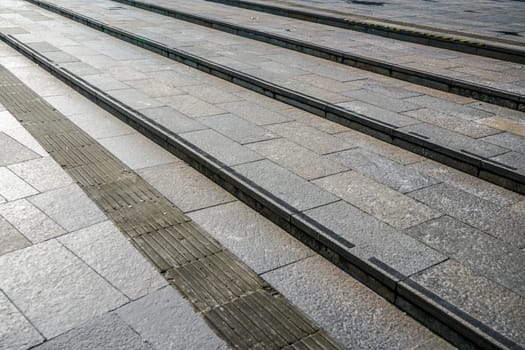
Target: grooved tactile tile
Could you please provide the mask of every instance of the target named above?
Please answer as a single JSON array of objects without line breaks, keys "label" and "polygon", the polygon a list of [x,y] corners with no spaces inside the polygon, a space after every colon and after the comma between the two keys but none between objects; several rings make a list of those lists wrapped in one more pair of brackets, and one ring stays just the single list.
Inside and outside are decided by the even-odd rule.
[{"label": "grooved tactile tile", "polygon": [[134,244],[163,274],[165,278],[187,298],[212,328],[234,348],[280,349],[288,347],[298,349],[341,349],[338,345],[322,330],[296,309],[268,284],[187,217],[156,190],[94,140],[33,92],[2,66],[0,66],[0,102],[42,145],[47,152],[61,165],[92,199]]}]

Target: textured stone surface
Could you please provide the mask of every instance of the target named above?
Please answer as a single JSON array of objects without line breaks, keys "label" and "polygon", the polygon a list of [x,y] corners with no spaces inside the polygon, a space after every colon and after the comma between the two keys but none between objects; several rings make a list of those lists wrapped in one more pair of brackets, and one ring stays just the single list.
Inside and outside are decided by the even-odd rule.
[{"label": "textured stone surface", "polygon": [[193,117],[197,117],[208,116],[225,113],[225,110],[215,105],[210,104],[195,97],[190,95],[178,95],[174,96],[171,96],[159,98],[157,100],[172,107],[176,110],[188,116]]},{"label": "textured stone surface", "polygon": [[215,116],[200,118],[199,121],[226,136],[241,144],[251,143],[254,142],[272,139],[277,137],[279,137],[272,132],[233,114],[223,114]]},{"label": "textured stone surface", "polygon": [[334,232],[356,246],[350,250],[354,254],[366,260],[372,257],[376,258],[403,274],[409,275],[441,261],[447,257],[412,238],[394,229],[390,226],[347,203],[342,201],[306,211],[305,214],[330,230]]},{"label": "textured stone surface", "polygon": [[329,134],[340,133],[349,130],[349,129],[342,125],[328,120],[302,110],[295,108],[291,108],[281,111],[281,113],[302,123],[308,125],[321,131]]},{"label": "textured stone surface", "polygon": [[114,286],[132,300],[139,298],[161,287],[167,283],[155,270],[124,237],[120,231],[109,220],[66,235],[59,238],[60,242],[73,252]]},{"label": "textured stone surface", "polygon": [[493,116],[491,113],[458,104],[438,98],[426,95],[421,95],[423,96],[419,96],[408,98],[406,100],[422,107],[425,107],[432,110],[441,111],[453,116],[466,120],[476,120],[481,118]]},{"label": "textured stone surface", "polygon": [[26,197],[32,195],[36,194],[39,192],[17,176],[6,167],[0,167],[0,195],[9,200],[14,200]]},{"label": "textured stone surface", "polygon": [[332,154],[326,157],[342,164],[351,169],[359,173],[391,188],[402,193],[405,193],[437,183],[438,181],[421,173],[414,169],[408,168],[400,164],[368,151],[358,148]]},{"label": "textured stone surface", "polygon": [[191,218],[252,269],[259,274],[288,264],[314,254],[314,253],[277,226],[240,202],[236,202],[197,211],[190,214]]},{"label": "textured stone surface", "polygon": [[298,176],[279,166],[267,160],[263,160],[234,167],[234,170],[247,178],[259,186],[296,209],[300,211],[339,200],[338,198],[326,191],[306,181]]},{"label": "textured stone surface", "polygon": [[6,130],[14,129],[20,126],[20,124],[9,111],[0,111],[0,137],[4,138],[8,135],[3,134],[2,132]]},{"label": "textured stone surface", "polygon": [[285,139],[278,139],[269,141],[250,144],[249,148],[298,175],[308,180],[322,177],[340,172],[346,170],[346,167],[328,159],[324,158],[309,150]]},{"label": "textured stone surface", "polygon": [[50,157],[45,157],[11,165],[8,168],[40,192],[42,192],[65,186],[71,184],[72,180],[60,166]]},{"label": "textured stone surface", "polygon": [[494,128],[507,131],[525,137],[525,120],[521,121],[516,121],[511,119],[498,116],[494,116],[496,117],[491,117],[478,120],[478,123]]},{"label": "textured stone surface", "polygon": [[476,273],[454,260],[448,261],[431,268],[411,278],[443,299],[448,302],[516,342],[522,346],[525,345],[525,335],[522,331],[525,324],[525,315],[523,311],[525,307],[525,299]]},{"label": "textured stone surface", "polygon": [[69,116],[69,119],[86,132],[93,138],[98,139],[132,134],[137,132],[135,130],[112,115],[101,111],[100,113],[94,113],[73,115]]},{"label": "textured stone surface", "polygon": [[111,95],[121,101],[125,104],[135,109],[139,109],[159,107],[163,105],[163,103],[135,89],[120,89],[120,90],[111,91]]},{"label": "textured stone surface", "polygon": [[289,300],[304,311],[309,317],[317,321],[328,333],[336,338],[346,349],[412,349],[431,342],[435,342],[431,349],[452,349],[452,347],[391,304],[351,277],[320,257],[312,257],[267,273],[262,276],[284,295]]},{"label": "textured stone surface", "polygon": [[29,246],[31,243],[19,232],[5,220],[0,216],[0,255],[12,251]]},{"label": "textured stone surface", "polygon": [[124,323],[120,317],[112,313],[108,313],[96,318],[87,324],[79,328],[72,330],[49,341],[35,348],[35,350],[133,350],[155,350],[152,346],[141,338],[134,330]]},{"label": "textured stone surface", "polygon": [[483,140],[500,146],[520,153],[525,153],[525,135],[517,135],[510,132],[501,133],[483,138]]},{"label": "textured stone surface", "polygon": [[12,304],[0,290],[0,350],[25,350],[40,343],[44,340],[38,332],[16,308]]},{"label": "textured stone surface", "polygon": [[150,294],[117,310],[117,314],[128,324],[144,339],[150,343],[157,349],[196,349],[228,349],[225,343],[214,334],[208,327],[205,322],[177,292],[172,287],[168,286],[160,290]]},{"label": "textured stone surface", "polygon": [[77,326],[94,317],[124,304],[128,300],[64,247],[54,240],[50,240],[19,251],[4,255],[0,257],[0,265],[4,267],[0,272],[0,287],[36,327],[43,333],[46,338],[50,338]]},{"label": "textured stone surface", "polygon": [[220,104],[219,106],[223,109],[240,116],[245,119],[250,121],[258,125],[265,125],[269,124],[280,123],[292,120],[292,119],[284,114],[269,110],[260,105],[254,103],[248,102],[231,102],[233,103]]},{"label": "textured stone surface", "polygon": [[[365,89],[359,89],[361,90],[347,91],[344,95],[352,98],[390,111],[397,112],[402,112],[416,109],[420,108],[419,106],[401,99],[387,96],[379,91],[373,91]],[[350,105],[353,103],[351,101]]]},{"label": "textured stone surface", "polygon": [[181,133],[205,129],[207,128],[206,126],[168,106],[162,106],[162,107],[143,109],[141,113],[152,119],[168,129],[173,132],[177,133]]},{"label": "textured stone surface", "polygon": [[103,221],[106,217],[98,208],[84,193],[77,185],[70,185],[68,186],[40,194],[31,198],[29,201],[41,210],[61,226],[68,231],[72,231]]},{"label": "textured stone surface", "polygon": [[3,150],[0,154],[0,166],[3,166],[20,162],[31,159],[37,158],[38,155],[5,133],[0,132],[0,148]]},{"label": "textured stone surface", "polygon": [[47,153],[42,147],[29,133],[25,128],[21,127],[15,129],[5,130],[5,134],[14,139],[18,142],[31,150],[41,156],[46,156]]},{"label": "textured stone surface", "polygon": [[525,154],[516,152],[509,152],[498,156],[492,157],[490,159],[505,165],[512,168],[523,175],[525,174]]},{"label": "textured stone surface", "polygon": [[389,110],[385,109],[360,101],[354,101],[337,104],[340,106],[350,111],[364,115],[376,120],[398,127],[401,127],[414,124],[419,123],[417,120]]}]

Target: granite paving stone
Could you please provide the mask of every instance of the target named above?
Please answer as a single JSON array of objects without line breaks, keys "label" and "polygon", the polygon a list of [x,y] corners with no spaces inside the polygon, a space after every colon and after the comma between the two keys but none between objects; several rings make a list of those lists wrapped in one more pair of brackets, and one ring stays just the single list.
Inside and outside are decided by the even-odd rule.
[{"label": "granite paving stone", "polygon": [[525,154],[516,152],[509,152],[504,154],[492,157],[490,159],[498,163],[502,164],[511,169],[514,170],[523,175],[525,175]]},{"label": "granite paving stone", "polygon": [[390,97],[380,92],[377,92],[365,89],[361,89],[359,90],[353,90],[345,92],[344,95],[363,102],[388,110],[395,112],[403,112],[421,108],[417,105],[402,99]]},{"label": "granite paving stone", "polygon": [[525,246],[525,234],[523,230],[525,226],[525,217],[508,208],[498,206],[498,205],[480,198],[450,185],[442,183],[410,193],[409,196],[418,200],[433,208],[458,219],[483,231],[507,243],[521,247]]},{"label": "granite paving stone", "polygon": [[354,171],[349,171],[319,179],[313,181],[314,183],[364,211],[398,229],[404,229],[418,224],[433,218],[440,216],[440,213],[402,194],[372,180]]},{"label": "granite paving stone", "polygon": [[189,216],[216,239],[257,273],[263,273],[315,254],[312,251],[280,228],[238,201],[197,211],[190,213]]},{"label": "granite paving stone", "polygon": [[168,106],[162,106],[162,107],[143,109],[139,112],[152,119],[171,131],[177,133],[182,133],[206,129],[207,127],[194,119],[186,116],[183,114]]},{"label": "granite paving stone", "polygon": [[50,96],[61,95],[67,92],[67,85],[61,81],[55,80],[51,80],[48,73],[38,67],[23,67],[19,68],[14,68],[10,70],[12,72],[22,79],[23,79],[25,84],[30,88],[34,90],[39,89],[45,90],[39,96],[45,97]]},{"label": "granite paving stone", "polygon": [[231,166],[262,159],[261,156],[247,148],[220,134],[213,130],[207,129],[209,130],[204,130],[180,134],[184,139],[193,144],[228,166]]},{"label": "granite paving stone", "polygon": [[334,161],[324,158],[313,152],[305,148],[285,139],[278,139],[250,144],[249,148],[283,167],[308,180],[314,179],[337,173],[342,171],[349,170],[345,166],[341,165]]},{"label": "granite paving stone", "polygon": [[333,92],[346,92],[354,89],[354,85],[351,83],[344,83],[334,79],[315,74],[308,75],[302,75],[294,78],[294,80],[305,83],[314,85],[319,88],[327,90]]},{"label": "granite paving stone", "polygon": [[[8,165],[28,160],[37,158],[39,154],[37,154],[4,132],[0,132],[0,147],[2,151],[0,154],[0,166]],[[13,131],[14,128],[9,130]]]},{"label": "granite paving stone", "polygon": [[444,349],[454,348],[428,330],[363,285],[320,257],[316,256],[298,262],[263,274],[264,278],[276,288],[289,300],[301,309],[311,318],[317,321],[330,335],[335,337],[342,345],[349,349],[417,349],[421,348]]},{"label": "granite paving stone", "polygon": [[0,350],[25,350],[34,346],[42,342],[44,339],[38,332],[7,298],[0,290]]},{"label": "granite paving stone", "polygon": [[22,145],[26,147],[32,151],[36,154],[40,156],[45,156],[49,154],[45,151],[42,147],[29,133],[26,129],[22,127],[11,129],[5,131],[5,134],[15,140]]},{"label": "granite paving stone", "polygon": [[[294,120],[282,113],[275,111],[269,110],[263,106],[250,102],[243,101],[239,102],[234,102],[222,104],[217,105],[222,109],[228,111],[254,123],[255,124],[260,126],[265,125],[286,122],[286,121]],[[258,97],[261,95],[257,95]]]},{"label": "granite paving stone", "polygon": [[180,296],[172,287],[168,286],[150,294],[117,310],[116,313],[144,339],[158,349],[171,349],[175,350],[196,349],[228,349],[227,345],[216,335],[210,329],[205,322],[192,308],[189,303]]},{"label": "granite paving stone", "polygon": [[342,140],[310,126],[297,122],[290,122],[288,123],[277,124],[268,126],[266,127],[275,133],[320,155],[345,150],[353,147],[352,145],[348,144]]},{"label": "granite paving stone", "polygon": [[479,123],[496,129],[508,131],[509,132],[520,136],[525,137],[525,115],[521,121],[516,121],[511,119],[498,116],[494,117],[484,118],[477,121]]},{"label": "granite paving stone", "polygon": [[439,181],[421,173],[414,169],[406,167],[400,164],[373,153],[359,148],[331,154],[326,157],[334,161],[336,161],[353,170],[365,176],[391,188],[399,192],[404,193],[410,192],[439,182]]},{"label": "granite paving stone", "polygon": [[36,350],[155,350],[152,345],[145,341],[117,315],[113,313],[107,313],[98,317],[81,327],[72,330],[48,341],[41,345],[34,348]]},{"label": "granite paving stone", "polygon": [[157,98],[158,101],[163,103],[172,107],[178,111],[188,116],[193,117],[200,117],[221,114],[227,112],[218,105],[214,105],[199,99],[191,95],[176,95],[174,96],[170,96]]},{"label": "granite paving stone", "polygon": [[12,172],[6,167],[0,167],[0,194],[9,201],[18,199],[33,195],[38,193],[38,191]]},{"label": "granite paving stone", "polygon": [[146,108],[150,108],[159,107],[165,104],[151,97],[146,94],[141,92],[136,89],[132,88],[133,89],[121,89],[112,91],[112,96],[121,101],[127,105],[133,108],[138,110]]},{"label": "granite paving stone", "polygon": [[95,139],[99,139],[132,134],[137,131],[120,120],[111,115],[111,114],[101,111],[98,113],[94,113],[74,115],[67,117],[79,127]]},{"label": "granite paving stone", "polygon": [[130,299],[134,300],[143,296],[166,285],[166,281],[155,270],[124,237],[117,227],[109,221],[101,223],[70,233],[59,238],[59,241]]},{"label": "granite paving stone", "polygon": [[181,90],[200,99],[209,103],[216,104],[234,102],[243,100],[240,97],[216,87],[204,84],[202,85],[198,85],[181,87]]},{"label": "granite paving stone", "polygon": [[[511,109],[481,101],[474,101],[467,106],[477,109],[495,114],[494,118],[502,117],[508,119],[512,120],[519,123],[523,122],[525,116],[525,112]],[[477,122],[483,123],[485,119],[486,120],[492,120],[491,116],[482,119],[478,119]]]},{"label": "granite paving stone", "polygon": [[525,323],[525,315],[523,311],[525,307],[525,302],[524,298],[478,274],[456,261],[451,259],[410,278],[415,281],[441,298],[455,306],[521,345],[525,344],[525,336],[522,330]]},{"label": "granite paving stone", "polygon": [[77,185],[71,185],[40,194],[30,198],[29,201],[37,207],[67,231],[72,231],[100,222],[106,219],[103,213],[86,195]]},{"label": "granite paving stone", "polygon": [[[93,74],[82,77],[91,84],[100,89],[104,91],[109,91],[123,89],[128,89],[131,87],[125,84],[109,75],[104,73],[100,74]],[[140,90],[135,81],[133,83],[134,87]]]},{"label": "granite paving stone", "polygon": [[[0,216],[0,255],[29,246],[31,243],[18,231],[7,221]],[[0,340],[2,339],[0,336]]]},{"label": "granite paving stone", "polygon": [[[71,62],[61,63],[60,66],[69,70],[73,72],[77,75],[83,78],[91,75],[95,75],[100,73],[100,70],[99,70],[92,66],[86,63],[78,61],[73,61],[75,62]],[[64,53],[68,55],[70,54],[66,53]]]},{"label": "granite paving stone", "polygon": [[236,115],[230,113],[207,117],[200,118],[199,121],[226,136],[241,144],[245,144],[277,138],[278,136],[270,131]]},{"label": "granite paving stone", "polygon": [[74,255],[55,240],[51,240],[21,250],[0,256],[0,265],[6,268],[0,270],[0,287],[25,315],[43,334],[47,338],[52,338],[89,320],[93,317],[120,306],[128,300]]},{"label": "granite paving stone", "polygon": [[325,204],[337,201],[337,197],[281,167],[268,160],[262,160],[260,161],[243,164],[233,167],[236,172],[242,175],[263,189],[272,194],[292,207],[296,210],[301,211]]},{"label": "granite paving stone", "polygon": [[406,276],[422,270],[447,258],[444,255],[409,236],[404,234],[365,212],[345,202],[341,201],[305,211],[304,214],[330,230],[336,233],[356,246],[349,251],[365,260],[374,257]]},{"label": "granite paving stone", "polygon": [[63,114],[68,117],[72,115],[80,114],[84,115],[93,114],[103,113],[103,110],[99,107],[83,97],[83,96],[76,92],[69,90],[67,94],[57,96],[53,96],[45,97],[45,100],[58,110]]},{"label": "granite paving stone", "polygon": [[298,122],[308,125],[319,130],[328,134],[334,134],[344,132],[348,130],[348,128],[342,125],[323,118],[318,117],[318,116],[296,108],[290,108],[280,112],[282,113]]},{"label": "granite paving stone", "polygon": [[443,112],[455,117],[461,118],[465,120],[475,120],[492,116],[494,115],[492,113],[457,104],[443,99],[427,95],[418,96],[407,98],[405,100],[420,106],[425,107],[432,110],[439,111]]},{"label": "granite paving stone", "polygon": [[8,166],[9,169],[40,192],[42,192],[65,186],[71,184],[72,180],[62,168],[50,157],[44,157],[19,163]]},{"label": "granite paving stone", "polygon": [[482,140],[511,150],[516,152],[525,154],[525,136],[518,135],[510,132],[500,133],[495,135],[484,137]]},{"label": "granite paving stone", "polygon": [[8,136],[2,132],[6,130],[14,129],[20,126],[19,122],[18,122],[10,112],[6,110],[2,110],[4,111],[0,111],[0,137],[5,137]]},{"label": "granite paving stone", "polygon": [[359,101],[350,101],[352,102],[339,103],[338,106],[353,112],[361,114],[381,122],[397,127],[401,127],[416,124],[420,122],[413,118],[382,108],[375,106],[365,102]]},{"label": "granite paving stone", "polygon": [[128,82],[129,85],[147,95],[153,98],[171,96],[179,95],[184,94],[184,91],[154,79],[147,79],[143,80],[136,80],[132,82]]}]

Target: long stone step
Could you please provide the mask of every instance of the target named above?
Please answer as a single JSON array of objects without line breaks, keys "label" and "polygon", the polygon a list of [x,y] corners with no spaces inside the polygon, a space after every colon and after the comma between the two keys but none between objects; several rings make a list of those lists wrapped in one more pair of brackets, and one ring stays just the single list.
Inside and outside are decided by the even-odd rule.
[{"label": "long stone step", "polygon": [[[262,113],[255,113],[255,106],[242,108],[237,113],[242,119],[210,109],[194,97],[186,114],[199,109],[204,112],[194,114],[193,125],[188,131],[189,120],[173,111],[163,116],[158,110],[167,108],[161,104],[182,99],[172,87],[173,98],[157,97],[168,88],[162,87],[168,80],[186,90],[199,80],[197,72],[140,50],[111,38],[105,39],[98,33],[53,16],[53,28],[26,22],[24,28],[36,34],[2,35],[4,39],[100,105],[180,157],[341,267],[435,331],[462,347],[472,344],[485,348],[521,348],[524,342],[520,330],[524,323],[522,315],[523,293],[519,280],[523,275],[519,268],[524,246],[522,229],[524,216],[507,206],[523,199],[507,192],[500,200],[507,198],[506,206],[490,203],[450,185],[425,178],[389,163],[395,170],[387,173],[359,164],[359,151],[344,145],[321,141],[320,133],[305,133],[305,128],[288,117],[298,113],[267,98],[257,96],[257,102],[267,106]],[[271,142],[285,143],[275,149],[277,155],[290,147],[292,139],[309,147],[322,147],[326,156],[309,163],[300,178],[298,167],[314,155],[303,152],[302,163],[287,164],[272,155]],[[324,159],[320,169],[329,169],[326,161],[332,157],[343,158],[343,164],[353,164],[354,171],[332,168],[327,176],[314,175],[307,181],[305,172]],[[71,48],[71,41],[60,44],[63,33],[80,41],[72,48],[80,58],[63,61],[65,52],[44,42],[36,43],[30,40],[43,39],[42,32],[60,47]],[[152,66],[166,68],[152,73],[160,90],[156,97],[147,98],[131,87],[136,86],[151,91],[145,83]],[[398,173],[400,178],[412,177],[408,183],[395,185],[391,176],[381,180],[409,194],[404,196],[370,179],[377,174]],[[94,50],[79,43],[89,41],[107,44],[116,49],[121,61],[112,63],[110,58],[100,54],[107,49]],[[194,93],[202,93],[202,84],[230,94],[238,88],[202,74],[204,80]],[[96,73],[86,62],[96,62],[100,71],[112,72],[113,80]],[[481,209],[476,216],[464,210],[466,205]],[[252,120],[261,123],[259,127],[245,125],[253,112]],[[494,264],[504,258],[507,264],[499,271]],[[265,130],[271,130],[284,136],[276,139]],[[199,129],[199,123],[211,125],[212,129]],[[470,246],[467,242],[479,242],[486,247]],[[297,145],[286,158],[299,153]],[[245,91],[237,91],[235,96],[247,96]],[[446,169],[428,165],[439,173]],[[378,192],[385,201],[375,202]],[[215,100],[229,97],[216,93]],[[348,140],[360,137],[352,132]],[[487,252],[493,257],[487,266]],[[238,141],[227,141],[225,134]],[[476,253],[481,247],[483,259]],[[274,111],[277,103],[282,113]],[[336,128],[335,123],[323,128]],[[386,146],[375,145],[379,151]],[[481,262],[488,268],[480,270]],[[227,120],[235,126],[229,129]],[[475,189],[465,185],[468,192]],[[470,228],[462,220],[478,229]],[[513,244],[502,242],[513,239]]]},{"label": "long stone step", "polygon": [[[363,89],[350,91],[346,94],[329,93],[300,81],[282,82],[281,73],[265,72],[258,69],[234,69],[226,64],[221,64],[227,57],[203,58],[193,53],[201,51],[206,42],[196,46],[184,46],[184,50],[173,47],[169,42],[177,39],[172,35],[167,36],[150,33],[143,35],[137,34],[135,21],[122,21],[120,15],[106,8],[107,2],[83,4],[77,6],[97,6],[89,10],[90,17],[53,3],[36,0],[28,0],[42,7],[141,47],[170,58],[273,98],[350,127],[409,150],[420,154],[520,193],[525,193],[525,156],[521,146],[525,137],[494,128],[485,129],[475,138],[446,128],[475,128],[477,133],[480,126],[475,120],[496,116],[491,113],[436,98],[390,87],[393,93],[410,93],[408,100],[383,97],[389,90],[388,84],[379,94]],[[311,70],[330,75],[348,75],[347,83],[321,76],[324,84],[342,85],[345,89],[355,81],[366,79],[380,79],[376,76],[364,78],[362,71],[345,71],[329,62],[317,65]],[[150,28],[155,23],[163,20],[161,16],[128,7],[126,14],[140,17],[142,22],[151,20]],[[251,55],[244,48],[256,44],[250,40],[233,36],[227,39],[238,41],[243,48],[239,56],[246,54],[256,62],[259,54]],[[194,25],[198,35],[213,35],[213,31]],[[294,72],[300,69],[277,63],[277,70],[285,69]],[[108,21],[115,15],[115,26],[93,18],[97,15]],[[164,25],[177,24],[175,19],[165,18]],[[511,122],[511,132],[516,124],[519,128],[522,121],[519,116],[517,122]],[[290,52],[284,49],[275,48],[278,54]],[[314,59],[306,56],[300,58],[308,63]],[[456,125],[458,117],[464,119],[460,126]],[[240,58],[231,65],[243,64]],[[75,8],[75,4],[68,2],[67,6]],[[401,114],[387,109],[407,112]],[[187,25],[182,25],[180,30],[186,30]],[[182,34],[179,39],[184,40],[186,35]],[[97,13],[104,9],[104,14]],[[276,66],[271,62],[270,67]]]},{"label": "long stone step", "polygon": [[[432,88],[473,98],[512,109],[525,110],[525,88],[507,81],[513,79],[518,82],[522,80],[519,76],[513,76],[520,65],[494,60],[480,59],[472,55],[462,55],[459,60],[465,63],[463,66],[458,60],[449,62],[438,57],[452,57],[448,51],[443,49],[424,49],[415,44],[400,45],[391,45],[389,39],[377,40],[370,35],[362,37],[363,44],[355,40],[350,41],[348,36],[342,37],[343,30],[336,31],[328,26],[308,23],[308,27],[299,20],[288,20],[284,23],[271,15],[261,14],[255,11],[231,9],[226,6],[210,4],[204,0],[187,2],[158,1],[114,0],[114,1],[226,32],[276,45],[314,56]],[[499,73],[504,81],[500,82],[490,80],[498,76],[498,72],[486,71],[478,67],[489,67],[493,65],[497,67],[507,67],[510,74]],[[371,48],[364,46],[364,42],[369,42],[374,40],[378,43]],[[460,70],[474,70],[477,75],[467,75]],[[403,52],[416,52],[407,58],[403,58]],[[447,65],[453,68],[449,70],[442,67]],[[248,18],[257,18],[250,23]],[[278,29],[286,25],[286,30]],[[238,21],[247,23],[241,26]],[[453,75],[466,76],[461,78]]]}]

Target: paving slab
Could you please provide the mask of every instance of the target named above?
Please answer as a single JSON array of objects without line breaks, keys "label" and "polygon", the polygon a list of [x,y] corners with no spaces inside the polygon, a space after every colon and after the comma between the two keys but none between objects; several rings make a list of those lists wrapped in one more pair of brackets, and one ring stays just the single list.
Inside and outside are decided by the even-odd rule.
[{"label": "paving slab", "polygon": [[266,125],[271,124],[282,123],[287,121],[291,121],[292,119],[284,114],[274,111],[270,111],[262,106],[257,104],[243,101],[244,102],[230,102],[232,103],[218,104],[221,108],[230,112],[238,115],[258,125]]},{"label": "paving slab", "polygon": [[204,101],[190,95],[177,95],[171,96],[158,98],[158,101],[170,106],[176,109],[182,113],[191,117],[200,117],[221,114],[225,113],[226,111],[217,106]]},{"label": "paving slab", "polygon": [[26,237],[25,237],[18,231],[7,221],[0,216],[0,255],[29,246],[31,244]]},{"label": "paving slab", "polygon": [[[0,146],[3,151],[0,156],[0,166],[4,166],[16,163],[27,160],[38,158],[38,154],[37,154],[5,133],[0,131]],[[7,127],[8,124],[1,123]]]},{"label": "paving slab", "polygon": [[8,200],[14,200],[26,197],[37,194],[38,191],[20,178],[7,168],[5,167],[0,167],[0,195],[1,195]]},{"label": "paving slab", "polygon": [[270,131],[259,126],[247,120],[233,114],[229,113],[208,117],[204,117],[199,119],[200,122],[228,137],[241,144],[245,144],[277,138],[278,136]]},{"label": "paving slab", "polygon": [[44,157],[19,163],[8,166],[9,169],[38,191],[43,192],[72,184],[72,180],[58,164],[49,157]]},{"label": "paving slab", "polygon": [[200,122],[183,114],[168,106],[162,106],[162,107],[143,109],[142,108],[141,113],[155,121],[161,125],[176,133],[183,133],[193,131],[202,130],[208,128],[208,127]]},{"label": "paving slab", "polygon": [[32,347],[40,343],[44,340],[42,336],[28,321],[20,312],[6,297],[1,291],[0,293],[0,349],[5,350],[24,350]]}]

